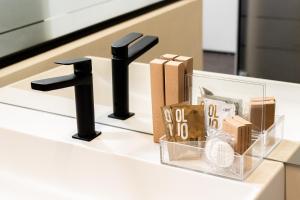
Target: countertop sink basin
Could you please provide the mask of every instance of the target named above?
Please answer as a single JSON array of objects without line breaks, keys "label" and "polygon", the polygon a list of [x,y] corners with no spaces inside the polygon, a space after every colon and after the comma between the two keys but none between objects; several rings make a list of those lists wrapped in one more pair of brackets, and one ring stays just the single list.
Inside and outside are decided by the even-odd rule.
[{"label": "countertop sink basin", "polygon": [[[252,199],[261,192],[261,185],[252,183],[253,184],[242,183],[178,169],[162,165],[157,162],[149,162],[122,155],[119,155],[96,150],[85,146],[81,146],[34,137],[6,130],[4,134],[0,133],[0,155],[1,159],[0,176],[0,183],[1,187],[0,196],[1,199],[59,199],[81,200],[98,199],[146,200],[163,199],[187,199],[191,200],[196,199],[219,199],[225,195],[231,196],[231,199],[241,199],[242,195],[246,199]],[[226,184],[222,184],[225,180]],[[267,165],[271,163],[264,163]]]},{"label": "countertop sink basin", "polygon": [[[174,184],[170,185],[171,181],[175,180],[177,176],[168,177],[169,171],[155,164],[145,162],[127,157],[101,151],[96,151],[84,146],[75,145],[31,136],[15,132],[2,130],[0,145],[1,152],[0,183],[1,187],[0,198],[5,199],[5,194],[9,197],[19,199],[81,199],[85,200],[90,199],[144,199],[145,192],[150,192],[152,186],[159,184],[164,184],[165,195],[173,190]],[[156,182],[154,177],[163,177],[167,178]],[[155,194],[148,194],[150,199],[154,199]],[[192,186],[192,183],[184,187],[191,187],[196,189],[196,185]],[[159,186],[156,192],[163,192]],[[167,174],[161,175],[167,172]]]}]

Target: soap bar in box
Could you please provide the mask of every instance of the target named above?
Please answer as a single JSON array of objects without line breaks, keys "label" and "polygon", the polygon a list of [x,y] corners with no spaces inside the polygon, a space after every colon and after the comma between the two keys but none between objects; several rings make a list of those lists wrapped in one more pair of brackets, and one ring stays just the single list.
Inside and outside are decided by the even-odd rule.
[{"label": "soap bar in box", "polygon": [[236,153],[242,154],[244,149],[243,148],[244,143],[243,141],[243,137],[244,131],[246,127],[245,125],[236,121],[231,118],[226,118],[223,122],[223,130],[227,133],[231,135],[234,139],[234,149]]},{"label": "soap bar in box", "polygon": [[246,143],[245,145],[245,149],[248,149],[251,145],[252,137],[251,133],[252,135],[252,123],[237,115],[233,117],[233,119],[242,123],[246,126],[246,132],[244,136],[245,137],[244,139]]},{"label": "soap bar in box", "polygon": [[178,55],[174,54],[165,54],[161,56],[161,60],[162,59],[170,61],[174,60],[177,56],[178,58]]},{"label": "soap bar in box", "polygon": [[185,67],[185,74],[191,74],[193,71],[193,59],[192,57],[182,56],[178,56],[174,58],[174,61],[184,62],[183,63]]},{"label": "soap bar in box", "polygon": [[152,108],[153,128],[154,142],[159,142],[159,140],[162,136],[164,131],[164,125],[162,116],[161,111],[161,107],[165,106],[165,99],[164,70],[164,64],[168,61],[161,59],[155,59],[150,62],[151,83],[151,90],[152,104]]},{"label": "soap bar in box", "polygon": [[274,124],[275,118],[275,98],[273,97],[266,97],[264,98],[255,98],[251,99],[250,106],[250,121],[251,121],[253,125],[253,129],[257,131],[267,130],[268,128]]},{"label": "soap bar in box", "polygon": [[234,138],[234,148],[237,153],[242,154],[251,146],[251,137],[252,123],[246,120],[241,117],[236,115],[236,116],[226,118],[223,122],[223,130]]},{"label": "soap bar in box", "polygon": [[184,74],[185,68],[183,63],[182,62],[174,61],[168,61],[165,65],[165,100],[166,105],[170,105],[182,102],[184,101]]},{"label": "soap bar in box", "polygon": [[[185,75],[194,73],[193,72],[193,59],[192,57],[182,56],[178,56],[174,58],[174,61],[178,61],[183,63],[185,67]],[[188,78],[185,78],[184,83],[184,95],[185,101],[188,101],[189,99],[189,94],[188,92],[189,90],[192,86],[192,80],[188,80]]]}]

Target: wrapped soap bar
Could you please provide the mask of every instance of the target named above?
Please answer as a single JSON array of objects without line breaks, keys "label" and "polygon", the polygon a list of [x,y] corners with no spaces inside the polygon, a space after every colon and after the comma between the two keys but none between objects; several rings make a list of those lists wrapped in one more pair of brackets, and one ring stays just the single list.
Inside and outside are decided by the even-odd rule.
[{"label": "wrapped soap bar", "polygon": [[207,130],[210,128],[215,128],[213,129],[221,130],[223,121],[225,118],[233,116],[236,114],[237,108],[235,104],[233,103],[229,103],[222,100],[217,100],[205,97],[202,100],[201,104],[204,105],[205,115],[205,126]]},{"label": "wrapped soap bar", "polygon": [[235,114],[238,115],[242,115],[243,110],[242,107],[242,100],[238,99],[231,98],[227,97],[224,97],[212,95],[206,95],[205,97],[209,99],[220,101],[222,101],[228,104],[234,104],[235,108]]},{"label": "wrapped soap bar", "polygon": [[165,129],[166,139],[171,143],[168,143],[168,152],[170,160],[189,160],[200,159],[201,154],[197,151],[191,146],[179,145],[176,143],[187,144],[200,145],[201,143],[197,141],[205,141],[206,137],[204,125],[204,107],[205,106],[201,105],[175,104],[174,105],[166,106],[162,108],[162,112],[165,125]]},{"label": "wrapped soap bar", "polygon": [[219,130],[223,129],[222,128],[223,119],[227,117],[231,117],[235,115],[242,115],[243,113],[242,101],[243,100],[226,97],[216,96],[213,92],[206,88],[202,87],[199,88],[198,104],[203,104],[205,107],[205,127],[207,131],[211,128]]},{"label": "wrapped soap bar", "polygon": [[162,111],[163,119],[165,126],[165,131],[166,139],[171,142],[175,142],[175,136],[174,132],[173,123],[172,113],[171,106],[164,106],[163,108],[162,106]]},{"label": "wrapped soap bar", "polygon": [[165,127],[166,137],[168,141],[174,141],[178,142],[185,141],[200,141],[205,140],[206,135],[204,125],[204,105],[197,105],[179,104],[175,104],[170,106],[166,106],[162,108],[163,116],[165,123]]},{"label": "wrapped soap bar", "polygon": [[174,120],[173,123],[174,127],[175,139],[177,141],[201,141],[205,140],[205,136],[206,136],[205,132],[204,123],[204,106],[202,105],[173,105],[172,108],[172,115]]}]

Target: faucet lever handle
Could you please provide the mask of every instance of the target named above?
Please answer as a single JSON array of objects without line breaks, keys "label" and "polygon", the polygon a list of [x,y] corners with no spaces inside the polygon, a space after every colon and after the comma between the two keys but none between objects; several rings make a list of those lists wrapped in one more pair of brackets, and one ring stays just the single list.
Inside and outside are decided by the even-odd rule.
[{"label": "faucet lever handle", "polygon": [[[35,90],[43,91],[47,91],[59,89],[76,85],[75,82],[76,82],[75,79],[76,77],[72,74],[70,75],[69,75],[58,77],[44,79],[40,80],[32,81],[31,84],[31,88]],[[80,82],[79,80],[78,83]]]},{"label": "faucet lever handle", "polygon": [[66,65],[74,65],[74,72],[76,75],[81,74],[87,74],[91,73],[92,69],[91,59],[89,58],[84,57],[82,58],[73,59],[69,60],[58,61],[54,62],[57,64]]},{"label": "faucet lever handle", "polygon": [[131,59],[132,60],[136,59],[138,56],[146,52],[158,43],[159,40],[158,37],[154,36],[147,36],[149,35],[145,36],[137,42],[132,45],[128,52],[128,55]]},{"label": "faucet lever handle", "polygon": [[55,62],[56,64],[67,65],[71,65],[75,64],[73,65],[84,63],[92,61],[90,60],[92,59],[88,58],[82,57],[84,58],[80,58],[68,60],[57,61]]},{"label": "faucet lever handle", "polygon": [[143,34],[135,32],[133,32],[114,42],[111,47],[112,53],[114,55],[119,56],[117,57],[122,57],[127,58],[128,56],[128,45],[130,44],[139,38],[143,36]]}]

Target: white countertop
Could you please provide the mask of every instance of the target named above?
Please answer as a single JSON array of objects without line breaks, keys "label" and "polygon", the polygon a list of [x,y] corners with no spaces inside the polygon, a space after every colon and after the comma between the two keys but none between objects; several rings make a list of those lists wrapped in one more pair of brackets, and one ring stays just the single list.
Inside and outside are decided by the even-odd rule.
[{"label": "white countertop", "polygon": [[[142,199],[180,199],[184,198],[193,199],[221,199],[228,196],[231,200],[250,199],[284,199],[284,166],[281,162],[265,161],[243,182],[226,179],[182,169],[161,165],[159,158],[159,145],[152,142],[152,136],[121,129],[97,124],[96,129],[102,131],[102,135],[91,142],[86,142],[70,138],[76,131],[76,119],[8,105],[0,104],[0,155],[1,159],[0,172],[0,197],[10,197],[2,199],[13,199],[23,197],[22,199],[49,199],[53,198],[58,199],[94,199],[112,194],[108,192],[115,188],[114,199],[141,199],[141,195],[145,195]],[[87,174],[73,173],[79,170],[84,170],[85,165],[78,168],[77,156],[81,159],[87,158],[92,161],[87,167],[92,166]],[[126,187],[118,189],[118,185],[113,180],[128,181],[133,188]],[[126,193],[127,189],[138,192],[135,197]],[[127,171],[134,166],[138,168],[126,175]],[[119,164],[110,166],[109,162],[115,163],[118,159]],[[108,162],[112,157],[108,155],[116,155],[117,157]],[[88,186],[89,182],[92,186],[92,191]],[[100,182],[105,179],[107,184]],[[81,190],[77,189],[83,183]],[[111,172],[115,167],[117,171]],[[29,188],[34,187],[34,192]],[[106,181],[111,179],[112,183]],[[142,188],[138,190],[137,185]],[[125,177],[121,177],[123,172]]]}]

